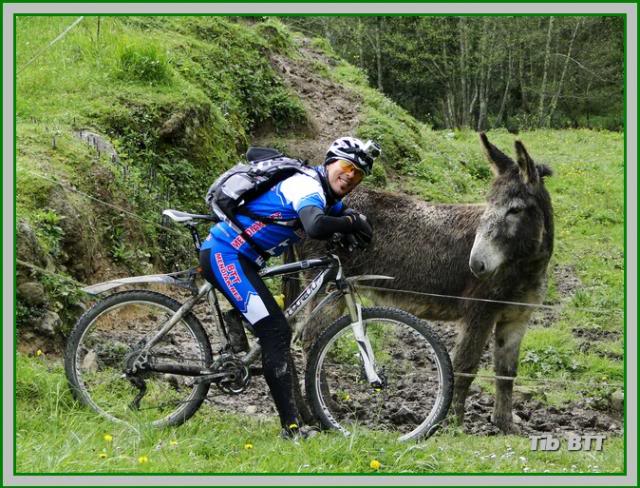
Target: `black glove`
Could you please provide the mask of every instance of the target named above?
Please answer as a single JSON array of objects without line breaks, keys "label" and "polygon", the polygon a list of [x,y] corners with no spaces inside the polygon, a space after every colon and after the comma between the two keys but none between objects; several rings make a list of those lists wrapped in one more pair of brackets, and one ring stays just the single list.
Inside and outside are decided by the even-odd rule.
[{"label": "black glove", "polygon": [[352,227],[351,232],[356,238],[361,246],[364,247],[371,242],[373,235],[373,229],[365,215],[361,214],[350,209],[346,209],[345,214],[351,221]]}]

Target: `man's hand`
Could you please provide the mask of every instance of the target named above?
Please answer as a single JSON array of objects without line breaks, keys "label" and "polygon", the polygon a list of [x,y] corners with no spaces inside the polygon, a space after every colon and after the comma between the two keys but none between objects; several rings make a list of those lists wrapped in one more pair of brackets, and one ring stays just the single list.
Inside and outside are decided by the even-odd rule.
[{"label": "man's hand", "polygon": [[365,215],[359,213],[351,209],[347,209],[344,214],[351,220],[352,224],[351,232],[360,242],[366,246],[371,242],[373,235],[373,229]]}]

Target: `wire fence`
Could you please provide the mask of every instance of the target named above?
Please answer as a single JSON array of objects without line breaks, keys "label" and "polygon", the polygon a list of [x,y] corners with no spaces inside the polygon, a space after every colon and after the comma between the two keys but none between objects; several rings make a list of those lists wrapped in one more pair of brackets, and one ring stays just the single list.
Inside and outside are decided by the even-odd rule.
[{"label": "wire fence", "polygon": [[[582,386],[590,388],[597,386],[606,386],[618,388],[624,388],[624,384],[619,382],[603,382],[599,379],[596,379],[592,382],[586,382],[568,379],[559,379],[541,378],[518,376],[511,376],[489,375],[477,373],[472,373],[454,372],[454,376],[461,377],[469,377],[473,378],[490,380],[513,381],[515,384],[526,383],[561,385],[569,385]],[[32,263],[26,262],[20,259],[16,259],[17,264],[41,273],[54,276],[67,281],[81,288],[88,286],[72,278],[45,269]]]},{"label": "wire fence", "polygon": [[[359,284],[358,288],[375,290],[383,292],[405,294],[435,298],[450,299],[465,301],[469,301],[493,303],[515,306],[549,310],[549,311],[560,312],[568,307],[560,305],[539,304],[504,300],[490,299],[433,293],[399,289]],[[75,193],[96,202],[118,211],[133,218],[138,221],[149,224],[174,235],[186,238],[185,232],[182,232],[157,222],[150,221],[126,209],[95,197],[42,174],[31,170],[23,170],[30,174],[52,183],[59,185],[63,190]],[[603,314],[622,313],[623,309],[604,309],[581,307],[571,307],[575,310],[583,312],[598,314]],[[287,279],[297,279],[290,277]]]},{"label": "wire fence", "polygon": [[56,43],[67,35],[75,26],[81,22],[85,18],[82,16],[77,19],[55,38],[44,46],[27,62],[21,67],[17,70],[17,74],[19,74],[49,49]]},{"label": "wire fence", "polygon": [[[600,379],[589,382],[567,379],[553,379],[517,376],[510,376],[488,375],[476,373],[454,372],[454,376],[493,380],[512,381],[516,383],[524,383],[585,386],[591,388],[604,385],[617,388],[623,388],[625,384],[617,382],[609,382],[603,383]],[[358,284],[357,288],[427,297],[496,303],[507,305],[532,308],[558,312],[568,308],[562,305],[534,304],[530,303],[487,299],[413,291]],[[30,174],[52,183],[60,186],[63,190],[80,195],[92,201],[116,210],[140,222],[147,223],[173,234],[185,237],[185,233],[171,228],[157,222],[150,221],[126,209],[95,197],[52,178],[31,170],[25,170]],[[89,286],[68,276],[45,269],[35,264],[16,258],[16,264],[43,274],[55,276],[70,283],[79,288]],[[621,312],[623,310],[611,309],[599,309],[580,307],[573,307],[573,309],[585,312],[599,314],[608,314]],[[288,279],[305,281],[301,278],[288,276]]]}]

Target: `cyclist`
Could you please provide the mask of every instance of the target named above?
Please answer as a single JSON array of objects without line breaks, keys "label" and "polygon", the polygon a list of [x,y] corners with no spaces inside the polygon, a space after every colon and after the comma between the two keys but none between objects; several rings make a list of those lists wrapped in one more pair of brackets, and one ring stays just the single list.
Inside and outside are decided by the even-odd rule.
[{"label": "cyclist", "polygon": [[[315,433],[314,429],[301,425],[293,396],[292,363],[290,351],[291,329],[281,309],[258,274],[262,255],[278,256],[287,248],[306,236],[317,239],[327,239],[337,232],[354,235],[361,243],[368,244],[372,237],[372,229],[365,216],[345,207],[341,199],[354,189],[366,175],[370,174],[374,160],[380,153],[379,145],[371,141],[365,143],[353,137],[341,137],[333,142],[329,148],[323,165],[314,167],[318,178],[300,172],[285,179],[266,192],[245,204],[235,217],[252,241],[248,242],[223,221],[214,225],[201,247],[200,262],[205,278],[224,294],[235,309],[225,315],[232,340],[240,332],[243,343],[235,344],[234,351],[247,349],[239,311],[251,325],[261,345],[263,372],[279,415],[284,438],[305,438]],[[290,227],[259,221],[245,214],[288,220],[297,219],[300,225]],[[260,247],[260,254],[253,246]]]}]

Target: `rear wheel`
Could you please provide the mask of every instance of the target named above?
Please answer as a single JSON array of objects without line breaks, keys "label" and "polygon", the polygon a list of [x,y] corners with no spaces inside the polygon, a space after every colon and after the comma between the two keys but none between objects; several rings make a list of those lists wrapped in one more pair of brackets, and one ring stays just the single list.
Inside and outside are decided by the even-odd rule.
[{"label": "rear wheel", "polygon": [[360,428],[387,431],[398,435],[400,440],[414,439],[432,434],[446,415],[451,403],[453,383],[453,373],[450,359],[446,350],[434,331],[423,321],[400,310],[389,308],[363,308],[362,313],[363,325],[375,357],[376,371],[383,383],[381,388],[374,387],[368,381],[349,317],[343,316],[326,329],[311,348],[306,376],[306,389],[309,401],[324,427],[338,429],[347,435]]},{"label": "rear wheel", "polygon": [[[152,372],[147,365],[167,364],[204,369],[212,364],[212,354],[209,340],[201,324],[193,314],[187,314],[151,349],[141,365],[139,350],[180,307],[180,303],[165,295],[148,291],[128,291],[112,295],[96,304],[80,318],[69,337],[65,353],[65,371],[75,397],[101,415],[111,420],[131,424],[151,424],[155,426],[178,425],[190,418],[204,402],[210,383],[195,383],[195,376]],[[139,362],[134,374],[127,374],[135,361]]]}]

